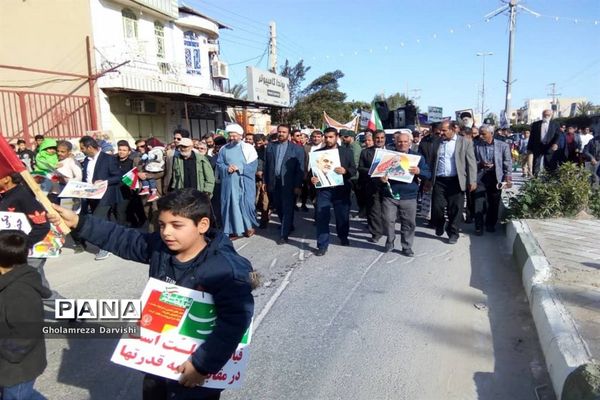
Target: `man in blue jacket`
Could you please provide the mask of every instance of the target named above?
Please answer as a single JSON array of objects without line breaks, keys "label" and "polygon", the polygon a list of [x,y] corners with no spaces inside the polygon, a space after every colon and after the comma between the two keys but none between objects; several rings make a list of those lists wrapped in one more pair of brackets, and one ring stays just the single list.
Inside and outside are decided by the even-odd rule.
[{"label": "man in blue jacket", "polygon": [[[408,257],[413,257],[414,253],[412,249],[415,234],[417,206],[417,197],[419,189],[419,183],[418,178],[428,180],[432,177],[429,168],[425,159],[421,155],[418,166],[410,166],[408,172],[415,176],[410,183],[406,183],[393,180],[388,180],[387,176],[380,178],[388,188],[383,190],[383,198],[382,205],[384,228],[387,239],[385,246],[385,252],[390,252],[394,249],[396,216],[400,214],[402,254]],[[418,153],[411,150],[412,138],[412,134],[397,132],[394,137],[395,147],[393,150],[403,153],[418,155]]]},{"label": "man in blue jacket", "polygon": [[[254,308],[252,289],[252,267],[249,261],[237,254],[230,239],[221,232],[214,230],[209,196],[204,193],[188,188],[171,192],[158,200],[160,233],[145,233],[91,216],[84,215],[80,216],[56,205],[55,208],[69,227],[77,231],[82,238],[122,258],[149,265],[149,276],[176,285],[206,292],[213,296],[217,317],[213,331],[189,359],[177,368],[181,375],[178,382],[149,374],[144,375],[143,400],[184,400],[188,399],[211,400],[219,398],[220,390],[201,387],[209,374],[218,373],[233,354],[250,324]],[[59,221],[57,215],[51,215],[49,219],[55,224]]]},{"label": "man in blue jacket", "polygon": [[277,242],[279,244],[287,243],[289,234],[294,225],[294,208],[296,201],[296,196],[300,195],[304,176],[304,152],[303,148],[294,144],[289,141],[289,126],[280,124],[277,128],[278,141],[269,145],[266,151],[263,176],[265,188],[269,196],[269,201],[274,207],[281,222],[280,232],[280,236]]}]

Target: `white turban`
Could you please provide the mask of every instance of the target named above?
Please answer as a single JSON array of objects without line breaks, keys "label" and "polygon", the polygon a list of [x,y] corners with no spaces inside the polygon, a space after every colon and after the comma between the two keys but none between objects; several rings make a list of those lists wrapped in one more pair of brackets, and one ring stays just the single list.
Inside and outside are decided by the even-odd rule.
[{"label": "white turban", "polygon": [[238,124],[229,124],[231,125],[227,125],[225,130],[228,132],[231,132],[236,133],[240,135],[243,135],[244,131],[242,127]]}]

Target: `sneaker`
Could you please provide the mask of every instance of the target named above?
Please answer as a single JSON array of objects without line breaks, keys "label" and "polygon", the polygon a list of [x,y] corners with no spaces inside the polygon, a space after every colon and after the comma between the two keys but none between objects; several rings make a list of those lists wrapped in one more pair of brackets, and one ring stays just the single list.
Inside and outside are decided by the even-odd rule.
[{"label": "sneaker", "polygon": [[148,187],[143,187],[141,191],[137,194],[141,196],[150,195],[150,191]]},{"label": "sneaker", "polygon": [[392,252],[394,249],[394,244],[392,243],[387,242],[385,243],[384,252],[387,253]]},{"label": "sneaker", "polygon": [[82,244],[78,244],[73,247],[74,253],[75,254],[79,254],[85,251],[86,250],[85,246],[81,245]]},{"label": "sneaker", "polygon": [[451,235],[448,240],[448,243],[451,244],[456,244],[458,240],[459,236],[457,235]]},{"label": "sneaker", "polygon": [[148,197],[147,202],[153,202],[159,199],[160,197],[161,196],[155,191]]},{"label": "sneaker", "polygon": [[326,254],[327,250],[327,248],[318,248],[315,254],[317,256],[324,256]]},{"label": "sneaker", "polygon": [[413,253],[412,249],[403,249],[401,252],[401,254],[407,257],[414,257],[414,251]]},{"label": "sneaker", "polygon": [[105,250],[101,250],[96,254],[95,259],[97,261],[107,259],[110,255],[111,253]]}]

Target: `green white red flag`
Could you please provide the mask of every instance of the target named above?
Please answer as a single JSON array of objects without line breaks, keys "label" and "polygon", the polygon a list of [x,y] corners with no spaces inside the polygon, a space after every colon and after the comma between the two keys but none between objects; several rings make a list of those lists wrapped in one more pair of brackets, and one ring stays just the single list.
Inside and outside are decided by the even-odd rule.
[{"label": "green white red flag", "polygon": [[121,180],[123,184],[127,186],[131,189],[134,190],[139,188],[140,187],[138,174],[139,174],[137,167],[134,167],[133,169],[129,171],[124,175],[123,176]]},{"label": "green white red flag", "polygon": [[373,103],[372,108],[372,110],[370,118],[367,127],[367,129],[374,131],[383,129],[383,126],[375,106]]}]

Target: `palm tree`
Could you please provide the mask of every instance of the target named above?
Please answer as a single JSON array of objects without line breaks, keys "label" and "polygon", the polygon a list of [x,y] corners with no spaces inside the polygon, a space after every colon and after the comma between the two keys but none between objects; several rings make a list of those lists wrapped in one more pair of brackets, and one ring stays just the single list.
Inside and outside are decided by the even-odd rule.
[{"label": "palm tree", "polygon": [[235,98],[240,99],[246,99],[246,93],[245,95],[246,90],[245,86],[241,84],[236,84],[231,88],[230,92]]},{"label": "palm tree", "polygon": [[587,116],[592,114],[595,109],[596,108],[592,102],[587,101],[583,101],[577,104],[577,111],[578,115],[580,115]]}]

